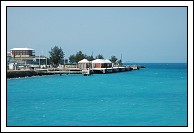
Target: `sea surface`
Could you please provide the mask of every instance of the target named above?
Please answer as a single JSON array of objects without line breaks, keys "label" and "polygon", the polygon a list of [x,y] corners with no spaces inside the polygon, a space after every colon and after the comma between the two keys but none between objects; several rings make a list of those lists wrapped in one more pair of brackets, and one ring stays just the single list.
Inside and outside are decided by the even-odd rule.
[{"label": "sea surface", "polygon": [[144,64],[138,64],[146,67],[139,70],[108,74],[94,74],[91,76],[85,76],[77,74],[63,75],[41,76],[25,78],[9,79],[7,81],[7,126],[187,126],[187,63],[167,63],[157,64],[146,63]]}]

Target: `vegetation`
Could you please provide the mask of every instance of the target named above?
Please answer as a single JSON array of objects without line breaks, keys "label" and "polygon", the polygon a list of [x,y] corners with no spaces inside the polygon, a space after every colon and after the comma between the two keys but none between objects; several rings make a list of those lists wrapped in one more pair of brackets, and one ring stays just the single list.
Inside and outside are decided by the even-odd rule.
[{"label": "vegetation", "polygon": [[116,56],[111,56],[111,57],[110,61],[115,64],[117,60]]},{"label": "vegetation", "polygon": [[75,58],[76,56],[76,63],[85,58],[86,58],[86,55],[81,52],[83,51],[79,51],[78,53],[77,51]]},{"label": "vegetation", "polygon": [[87,55],[83,54],[82,51],[77,52],[76,54],[70,55],[69,60],[70,63],[77,63],[81,60],[87,57]]},{"label": "vegetation", "polygon": [[94,59],[93,55],[89,56],[88,56],[85,58],[89,61],[95,60]]},{"label": "vegetation", "polygon": [[61,65],[64,60],[64,53],[62,49],[61,50],[61,46],[60,48],[57,46],[56,45],[53,49],[52,47],[50,52],[49,50],[50,58],[50,62],[53,67],[58,67],[60,63]]},{"label": "vegetation", "polygon": [[[82,53],[82,51],[77,52],[76,54],[70,55],[69,60],[70,63],[72,64],[77,63],[81,60],[83,59],[87,59],[87,60],[91,61],[95,59],[104,59],[103,55],[102,54],[98,54],[94,59],[93,55],[88,56],[88,55]],[[117,59],[116,56],[112,55],[110,61],[116,65],[122,65],[122,61]]]},{"label": "vegetation", "polygon": [[94,60],[94,59],[93,55],[89,56],[85,54],[81,53],[83,52],[81,51],[77,52],[76,54],[70,55],[69,60],[69,61],[71,64],[76,63],[77,63],[81,60],[84,59],[86,59],[90,61]]},{"label": "vegetation", "polygon": [[104,59],[104,58],[102,54],[98,54],[96,57],[96,59]]},{"label": "vegetation", "polygon": [[71,64],[76,63],[76,56],[75,55],[70,55],[69,60],[69,61]]}]

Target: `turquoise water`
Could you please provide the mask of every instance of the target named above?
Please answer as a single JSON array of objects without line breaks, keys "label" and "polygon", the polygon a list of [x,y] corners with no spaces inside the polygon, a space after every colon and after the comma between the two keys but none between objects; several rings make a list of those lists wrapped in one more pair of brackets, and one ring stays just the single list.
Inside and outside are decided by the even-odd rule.
[{"label": "turquoise water", "polygon": [[91,76],[75,75],[64,75],[62,76],[56,75],[25,78],[11,79],[7,80],[7,126],[187,126],[187,64],[143,64],[147,68],[133,71],[109,74],[95,74]]}]

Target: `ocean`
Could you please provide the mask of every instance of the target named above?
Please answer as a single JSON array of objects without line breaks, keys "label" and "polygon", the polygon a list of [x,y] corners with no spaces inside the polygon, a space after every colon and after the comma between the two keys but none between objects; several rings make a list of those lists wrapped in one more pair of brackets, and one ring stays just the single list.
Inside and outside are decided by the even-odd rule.
[{"label": "ocean", "polygon": [[187,126],[187,63],[143,63],[145,64],[138,64],[146,67],[139,70],[107,74],[94,74],[90,76],[84,76],[80,74],[73,74],[58,76],[60,75],[41,76],[24,78],[10,79],[7,80],[7,126]]}]

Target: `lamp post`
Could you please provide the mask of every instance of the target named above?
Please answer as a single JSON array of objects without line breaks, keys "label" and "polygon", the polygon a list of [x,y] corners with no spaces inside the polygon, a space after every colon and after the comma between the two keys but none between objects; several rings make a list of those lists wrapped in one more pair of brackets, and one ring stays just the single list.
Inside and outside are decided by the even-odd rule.
[{"label": "lamp post", "polygon": [[40,52],[39,54],[39,69],[40,67]]}]

